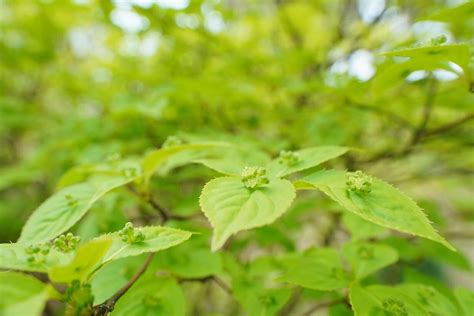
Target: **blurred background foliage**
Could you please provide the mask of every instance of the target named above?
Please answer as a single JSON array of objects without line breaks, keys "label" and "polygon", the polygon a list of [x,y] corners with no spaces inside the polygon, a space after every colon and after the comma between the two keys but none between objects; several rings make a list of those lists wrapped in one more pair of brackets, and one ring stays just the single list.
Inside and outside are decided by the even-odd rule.
[{"label": "blurred background foliage", "polygon": [[[351,154],[334,164],[352,170],[360,169],[395,184],[418,201],[444,236],[467,253],[452,257],[441,255],[435,246],[426,246],[421,254],[393,240],[411,266],[399,266],[396,274],[412,280],[424,279],[421,271],[449,283],[456,281],[472,288],[473,280],[470,271],[474,208],[472,195],[474,163],[473,61],[474,3],[470,1],[444,0],[166,0],[0,0],[0,242],[15,241],[25,220],[40,203],[54,192],[62,175],[74,166],[99,162],[118,156],[141,156],[152,148],[159,147],[170,134],[187,139],[225,139],[257,146],[273,156],[280,150],[322,145],[341,145],[355,147]],[[321,233],[329,229],[335,205],[321,199],[309,202],[303,197],[287,216],[273,225],[237,237],[233,245],[244,255],[254,256],[258,245],[303,249],[315,244],[336,243],[349,232],[364,235],[363,224],[346,217],[333,239]],[[153,183],[154,193],[170,209],[182,214],[199,213],[197,198],[202,185],[214,175],[200,166],[178,168],[170,177],[156,178]],[[85,236],[120,228],[127,217],[133,217],[139,204],[124,192],[117,191],[101,201],[76,229]],[[470,46],[469,59],[463,64],[457,54],[411,58],[385,56],[381,53],[404,48],[436,44],[438,36],[446,36],[447,44],[464,43]],[[459,268],[440,272],[438,266],[449,259]],[[414,247],[424,243],[411,240]]]}]

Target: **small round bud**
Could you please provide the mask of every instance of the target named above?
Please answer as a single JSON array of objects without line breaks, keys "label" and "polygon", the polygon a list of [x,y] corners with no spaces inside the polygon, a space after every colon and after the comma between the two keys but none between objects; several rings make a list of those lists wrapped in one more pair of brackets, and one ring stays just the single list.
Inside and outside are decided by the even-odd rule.
[{"label": "small round bud", "polygon": [[122,230],[119,231],[118,234],[121,238],[122,241],[130,244],[143,242],[144,241],[146,237],[143,233],[140,228],[135,228],[131,222],[127,222]]},{"label": "small round bud", "polygon": [[446,35],[442,35],[435,37],[431,39],[431,44],[436,46],[439,45],[444,44],[447,40],[447,39]]}]

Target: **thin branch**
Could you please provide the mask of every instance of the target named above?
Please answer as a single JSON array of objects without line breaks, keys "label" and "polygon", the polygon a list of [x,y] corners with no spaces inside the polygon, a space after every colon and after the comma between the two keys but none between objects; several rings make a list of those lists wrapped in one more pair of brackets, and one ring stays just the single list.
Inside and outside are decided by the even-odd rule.
[{"label": "thin branch", "polygon": [[344,303],[345,301],[345,299],[339,299],[337,300],[329,301],[327,302],[319,303],[315,305],[302,314],[302,316],[308,316],[317,311],[321,309],[327,308],[340,303]]},{"label": "thin branch", "polygon": [[431,117],[433,107],[436,94],[436,81],[432,78],[428,78],[428,86],[427,97],[425,103],[423,107],[423,114],[422,119],[419,125],[415,130],[412,137],[411,142],[407,146],[406,150],[414,146],[420,142],[426,132],[426,128]]},{"label": "thin branch", "polygon": [[294,310],[301,298],[302,294],[302,289],[298,287],[294,290],[292,295],[290,299],[287,303],[280,311],[277,316],[282,316],[291,315],[293,310]]},{"label": "thin branch", "polygon": [[228,294],[230,295],[232,294],[232,290],[231,289],[223,280],[216,276],[207,276],[209,277],[197,278],[177,278],[179,283],[180,282],[205,282],[212,281]]},{"label": "thin branch", "polygon": [[103,303],[98,305],[94,306],[94,316],[99,316],[106,315],[113,311],[114,307],[117,302],[135,283],[145,272],[153,259],[154,253],[150,253],[144,262],[142,266],[128,282],[121,288],[110,298]]},{"label": "thin branch", "polygon": [[430,130],[425,131],[424,136],[426,137],[444,133],[449,131],[452,129],[456,128],[473,119],[474,119],[474,113],[470,113],[465,116],[453,121]]}]

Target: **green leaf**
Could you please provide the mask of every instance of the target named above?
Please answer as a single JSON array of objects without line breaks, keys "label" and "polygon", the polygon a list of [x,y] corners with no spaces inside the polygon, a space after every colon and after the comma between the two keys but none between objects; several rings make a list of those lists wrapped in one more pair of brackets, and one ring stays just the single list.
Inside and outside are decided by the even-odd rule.
[{"label": "green leaf", "polygon": [[216,275],[222,273],[222,262],[220,253],[211,252],[207,244],[207,239],[203,240],[206,243],[204,244],[194,237],[181,245],[171,248],[160,253],[156,260],[159,268],[170,272],[174,275],[184,278],[204,278],[212,275]]},{"label": "green leaf", "polygon": [[352,213],[347,212],[343,214],[342,218],[342,222],[349,231],[352,239],[355,240],[362,240],[380,236],[384,234],[387,230],[385,228],[368,221]]},{"label": "green leaf", "polygon": [[464,316],[471,316],[473,311],[474,303],[474,292],[470,290],[462,288],[457,288],[455,289],[454,290],[454,294],[460,306]]},{"label": "green leaf", "polygon": [[247,166],[259,166],[266,165],[270,158],[262,152],[254,148],[251,149],[235,146],[226,147],[211,149],[208,156],[204,158],[194,159],[193,162],[200,163],[213,170],[226,175],[233,175],[235,176],[240,175],[241,171]]},{"label": "green leaf", "polygon": [[346,147],[334,146],[321,146],[315,147],[308,148],[294,152],[294,154],[300,159],[293,165],[287,165],[280,162],[279,158],[276,158],[267,165],[267,172],[269,176],[283,177],[293,173],[305,170],[316,166],[327,161],[338,157],[346,153],[350,149]]},{"label": "green leaf", "polygon": [[437,233],[426,216],[416,203],[397,189],[379,179],[373,178],[370,193],[357,193],[346,189],[346,173],[343,171],[330,170],[314,173],[303,180],[312,185],[323,192],[337,202],[347,210],[369,221],[384,227],[419,236],[441,243],[451,250],[456,251],[446,240]]},{"label": "green leaf", "polygon": [[72,259],[72,254],[66,254],[58,251],[52,248],[46,256],[44,262],[30,262],[27,260],[28,256],[25,251],[28,245],[15,243],[9,244],[0,244],[0,269],[6,269],[19,270],[37,272],[47,272],[52,267],[65,264]]},{"label": "green leaf", "polygon": [[402,316],[415,315],[420,316],[443,315],[460,315],[454,304],[448,299],[431,287],[419,284],[406,284],[394,287],[379,285],[368,286],[364,288],[355,283],[350,290],[350,301],[356,316],[374,315],[393,315]]},{"label": "green leaf", "polygon": [[415,58],[422,58],[425,60],[431,60],[434,62],[439,62],[450,61],[455,63],[464,68],[466,67],[469,62],[470,56],[470,52],[468,44],[449,44],[447,45],[435,45],[411,48],[404,49],[388,52],[383,53],[383,55],[388,56],[408,57]]},{"label": "green leaf", "polygon": [[336,290],[348,287],[350,279],[347,273],[344,269],[338,253],[334,249],[328,248],[320,248],[311,250],[303,254],[290,255],[282,260],[282,264],[284,268],[284,272],[280,280],[296,285],[315,290],[328,291]]},{"label": "green leaf", "polygon": [[212,250],[216,250],[222,247],[226,240],[232,235],[240,231],[262,226],[267,225],[273,222],[283,214],[289,207],[295,196],[295,189],[290,181],[278,179],[271,179],[267,185],[254,190],[247,189],[238,177],[223,177],[212,180],[206,184],[202,191],[200,198],[200,204],[204,213],[209,220],[214,230],[212,241]]},{"label": "green leaf", "polygon": [[145,276],[138,280],[122,298],[117,303],[113,311],[110,316],[141,316],[145,315],[162,316],[184,316],[186,312],[185,307],[185,298],[183,293],[176,281],[170,278],[158,278],[154,276]]},{"label": "green leaf", "polygon": [[50,279],[56,282],[68,283],[73,280],[81,280],[79,281],[87,280],[90,275],[100,264],[105,254],[112,244],[112,240],[104,238],[99,240],[92,240],[79,247],[73,260],[69,264],[52,268],[49,273]]},{"label": "green leaf", "polygon": [[343,252],[346,259],[352,267],[356,279],[362,279],[371,274],[391,264],[395,263],[398,259],[398,253],[391,247],[386,245],[364,242],[353,242],[346,244],[343,248]]},{"label": "green leaf", "polygon": [[103,263],[105,263],[122,258],[138,255],[149,252],[155,252],[169,248],[179,244],[185,241],[191,237],[192,233],[187,231],[168,227],[156,226],[149,226],[147,227],[142,227],[138,228],[145,236],[144,241],[131,244],[123,241],[117,232],[98,237],[94,241],[106,240],[104,241],[110,240],[111,244],[102,260]]},{"label": "green leaf", "polygon": [[287,302],[290,298],[291,294],[291,289],[283,288],[263,288],[260,284],[241,281],[233,284],[233,289],[234,295],[241,305],[242,305],[249,316],[270,316],[277,315],[277,313]]},{"label": "green leaf", "polygon": [[[145,182],[148,182],[151,177],[157,170],[161,166],[163,166],[171,161],[176,157],[179,161],[180,165],[191,161],[196,158],[196,154],[202,152],[206,153],[206,151],[215,147],[224,146],[229,146],[226,144],[217,142],[213,143],[209,142],[210,143],[175,145],[175,146],[164,148],[153,151],[147,155],[144,159],[142,164]],[[187,153],[187,154],[183,156],[183,153]]]},{"label": "green leaf", "polygon": [[49,296],[47,285],[41,282],[37,279],[31,276],[15,272],[0,272],[0,315],[5,316],[14,316],[27,315],[29,316],[42,315],[44,307]]},{"label": "green leaf", "polygon": [[95,202],[108,192],[118,187],[133,181],[135,177],[123,175],[105,176],[96,178],[92,181],[78,184],[67,187],[61,190],[49,198],[38,207],[30,217],[23,228],[18,242],[25,243],[39,243],[48,241],[66,231],[82,218]]}]

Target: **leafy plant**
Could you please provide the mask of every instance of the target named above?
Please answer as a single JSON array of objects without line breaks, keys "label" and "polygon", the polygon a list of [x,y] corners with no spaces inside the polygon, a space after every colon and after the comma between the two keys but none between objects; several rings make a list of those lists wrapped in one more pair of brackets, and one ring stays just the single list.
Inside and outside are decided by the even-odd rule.
[{"label": "leafy plant", "polygon": [[[471,315],[474,298],[469,247],[461,241],[472,239],[472,124],[473,61],[472,28],[474,4],[470,1],[447,7],[452,1],[207,1],[189,1],[182,9],[177,1],[97,1],[98,6],[82,1],[7,1],[1,4],[0,35],[0,117],[0,192],[0,316],[199,315],[297,315],[366,316]],[[377,2],[383,8],[371,18],[369,7]],[[406,18],[411,22],[402,31],[396,22]]]}]

